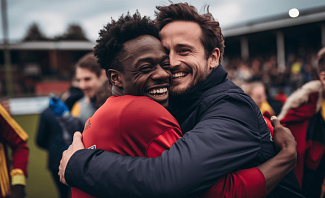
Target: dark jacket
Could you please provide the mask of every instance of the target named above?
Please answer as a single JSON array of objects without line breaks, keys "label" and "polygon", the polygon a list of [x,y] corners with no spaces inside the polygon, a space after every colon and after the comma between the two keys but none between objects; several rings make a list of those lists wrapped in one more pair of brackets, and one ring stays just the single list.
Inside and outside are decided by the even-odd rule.
[{"label": "dark jacket", "polygon": [[63,151],[67,149],[67,148],[72,142],[72,137],[74,132],[83,130],[83,125],[82,121],[78,118],[73,117],[70,115],[66,117],[58,117],[54,115],[50,108],[46,108],[40,116],[40,120],[39,125],[36,141],[37,145],[42,148],[47,150],[49,152],[48,163],[48,168],[53,171],[57,171],[61,160]]},{"label": "dark jacket", "polygon": [[[242,90],[226,78],[227,73],[220,64],[208,77],[206,81],[198,85],[187,94],[171,99],[172,107],[177,107],[178,111],[173,112],[180,123],[184,136],[175,143],[169,151],[165,151],[162,156],[154,159],[129,157],[97,150],[80,150],[73,155],[68,163],[65,174],[66,181],[70,185],[82,189],[86,192],[101,197],[197,197],[213,185],[218,178],[232,171],[258,166],[275,155],[276,153],[268,128],[257,106],[250,97],[245,94]],[[292,171],[285,179],[283,185],[274,190],[275,194],[284,197],[301,197],[299,186]]]},{"label": "dark jacket", "polygon": [[38,131],[37,135],[36,140],[37,145],[42,148],[48,150],[49,154],[48,161],[48,169],[53,170],[57,171],[59,166],[62,155],[62,152],[66,149],[67,145],[64,141],[62,131],[60,126],[55,116],[49,108],[45,109],[40,116],[40,119]]}]

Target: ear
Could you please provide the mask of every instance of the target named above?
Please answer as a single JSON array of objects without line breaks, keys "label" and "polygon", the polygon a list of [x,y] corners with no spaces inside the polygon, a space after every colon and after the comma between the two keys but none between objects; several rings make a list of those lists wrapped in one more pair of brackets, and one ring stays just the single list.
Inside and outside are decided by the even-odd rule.
[{"label": "ear", "polygon": [[215,48],[212,52],[208,59],[208,65],[210,70],[212,70],[216,68],[219,64],[220,52],[219,48]]},{"label": "ear", "polygon": [[107,76],[110,81],[112,84],[113,85],[117,86],[118,87],[123,88],[124,81],[123,77],[120,72],[114,69],[109,69],[107,72]]}]

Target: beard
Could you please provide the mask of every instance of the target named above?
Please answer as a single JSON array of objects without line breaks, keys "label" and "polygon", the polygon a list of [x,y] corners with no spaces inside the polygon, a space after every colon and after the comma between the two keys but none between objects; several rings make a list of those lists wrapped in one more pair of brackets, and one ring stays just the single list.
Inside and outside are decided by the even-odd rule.
[{"label": "beard", "polygon": [[176,96],[180,96],[190,92],[191,91],[198,85],[202,83],[206,80],[208,75],[209,75],[208,68],[208,64],[206,61],[205,70],[203,71],[199,72],[198,71],[196,76],[195,76],[193,81],[188,83],[188,85],[184,88],[178,88],[178,85],[179,87],[181,83],[179,82],[175,82],[171,81],[170,92],[171,95]]}]

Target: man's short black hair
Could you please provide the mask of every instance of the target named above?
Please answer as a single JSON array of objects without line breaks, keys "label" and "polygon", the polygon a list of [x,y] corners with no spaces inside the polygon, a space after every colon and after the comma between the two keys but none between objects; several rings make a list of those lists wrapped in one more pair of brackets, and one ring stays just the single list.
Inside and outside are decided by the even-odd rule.
[{"label": "man's short black hair", "polygon": [[143,18],[137,10],[133,16],[128,13],[119,17],[118,21],[111,19],[111,23],[109,23],[100,31],[98,40],[96,40],[97,44],[94,48],[94,55],[98,58],[98,62],[102,68],[106,70],[111,69],[115,69],[120,71],[124,71],[119,61],[124,54],[124,48],[123,44],[127,41],[131,40],[138,37],[142,35],[150,35],[155,37],[159,39],[159,31],[154,21],[145,16]]}]

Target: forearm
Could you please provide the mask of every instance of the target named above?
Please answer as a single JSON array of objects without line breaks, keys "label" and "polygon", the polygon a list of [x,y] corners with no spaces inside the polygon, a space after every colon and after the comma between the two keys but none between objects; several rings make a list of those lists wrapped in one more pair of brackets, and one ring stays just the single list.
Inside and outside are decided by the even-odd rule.
[{"label": "forearm", "polygon": [[20,144],[15,145],[15,149],[12,150],[12,168],[15,169],[21,169],[26,177],[28,175],[27,171],[29,155],[29,149],[27,145],[27,143],[22,141],[22,142],[18,143]]},{"label": "forearm", "polygon": [[295,168],[297,158],[297,154],[295,149],[293,148],[284,148],[274,157],[257,167],[261,170],[265,178],[266,182],[267,195],[268,194],[279,184],[279,183],[289,172]]},{"label": "forearm", "polygon": [[229,173],[221,178],[207,191],[199,198],[211,198],[216,197],[237,198],[260,198],[266,196],[266,192],[265,179],[263,173],[256,167],[253,168],[241,170],[234,172]]},{"label": "forearm", "polygon": [[[98,150],[92,151],[84,149],[76,152],[70,159],[66,168],[65,175],[66,182],[72,187],[76,187],[94,196],[99,197],[170,197],[183,197],[183,195],[188,195],[185,197],[196,197],[210,187],[214,183],[200,186],[201,190],[197,188],[193,189],[193,183],[198,183],[198,181],[194,179],[198,173],[193,170],[187,170],[193,173],[184,175],[176,172],[179,169],[173,170],[173,164],[170,168],[168,165],[163,166],[160,158],[137,158],[115,154]],[[80,163],[85,163],[81,168]],[[162,174],[166,173],[166,177]],[[197,180],[201,181],[201,177]],[[104,158],[110,161],[103,160]],[[75,158],[79,161],[74,161]],[[79,159],[83,156],[82,160]]]}]

